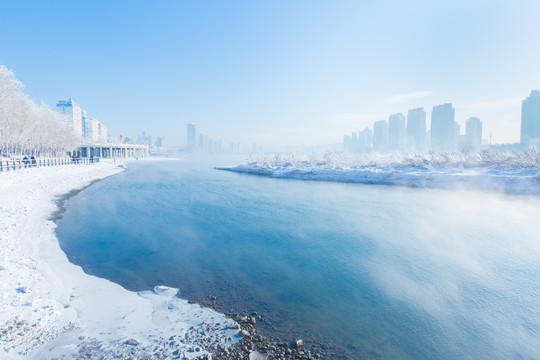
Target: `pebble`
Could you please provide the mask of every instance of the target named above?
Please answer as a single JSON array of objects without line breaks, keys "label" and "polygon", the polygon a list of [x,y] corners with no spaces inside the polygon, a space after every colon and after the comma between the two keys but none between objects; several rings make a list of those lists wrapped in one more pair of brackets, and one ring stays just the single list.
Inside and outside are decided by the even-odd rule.
[{"label": "pebble", "polygon": [[133,339],[129,339],[124,342],[124,343],[128,345],[132,345],[135,346],[139,345],[139,342],[137,340]]}]

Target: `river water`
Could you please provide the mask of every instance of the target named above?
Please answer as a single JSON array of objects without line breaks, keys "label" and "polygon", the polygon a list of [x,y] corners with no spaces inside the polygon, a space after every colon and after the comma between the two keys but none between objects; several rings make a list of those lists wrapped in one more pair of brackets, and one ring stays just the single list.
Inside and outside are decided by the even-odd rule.
[{"label": "river water", "polygon": [[302,338],[308,345],[317,344],[327,349],[327,357],[338,359],[539,359],[540,352],[540,198],[491,193],[275,179],[215,170],[214,165],[237,165],[238,158],[224,158],[132,163],[128,171],[97,183],[69,199],[65,215],[58,222],[57,234],[62,247],[72,262],[81,265],[87,273],[109,279],[131,290],[146,290],[160,284],[180,288],[180,296],[194,300],[214,294],[223,305],[223,312],[256,311],[266,317],[260,329],[265,335],[291,340]]}]

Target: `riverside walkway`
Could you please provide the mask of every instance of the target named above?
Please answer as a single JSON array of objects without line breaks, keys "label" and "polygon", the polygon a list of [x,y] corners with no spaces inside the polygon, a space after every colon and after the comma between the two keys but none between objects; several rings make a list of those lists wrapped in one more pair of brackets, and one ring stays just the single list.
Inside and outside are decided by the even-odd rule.
[{"label": "riverside walkway", "polygon": [[147,145],[129,144],[106,144],[104,145],[80,145],[74,153],[75,157],[47,158],[37,158],[28,156],[22,157],[0,159],[0,172],[15,170],[33,167],[43,167],[77,164],[92,164],[98,162],[103,158],[113,159],[132,158],[145,158],[149,157],[149,149]]},{"label": "riverside walkway", "polygon": [[95,158],[145,158],[149,156],[149,149],[148,145],[132,144],[104,144],[102,145],[82,145],[78,146],[78,151],[81,157],[86,158],[94,157]]}]

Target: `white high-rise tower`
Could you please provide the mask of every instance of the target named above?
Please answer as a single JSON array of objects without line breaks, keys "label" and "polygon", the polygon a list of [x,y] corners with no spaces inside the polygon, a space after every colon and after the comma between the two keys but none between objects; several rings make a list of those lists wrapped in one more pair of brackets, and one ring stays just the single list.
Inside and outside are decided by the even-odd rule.
[{"label": "white high-rise tower", "polygon": [[521,143],[525,148],[532,145],[539,146],[540,144],[540,90],[533,90],[528,98],[522,101],[521,135]]},{"label": "white high-rise tower", "polygon": [[73,128],[78,137],[82,139],[83,133],[82,112],[79,104],[73,101],[71,97],[66,101],[62,100],[58,102],[56,106],[58,112],[66,116],[67,120]]}]

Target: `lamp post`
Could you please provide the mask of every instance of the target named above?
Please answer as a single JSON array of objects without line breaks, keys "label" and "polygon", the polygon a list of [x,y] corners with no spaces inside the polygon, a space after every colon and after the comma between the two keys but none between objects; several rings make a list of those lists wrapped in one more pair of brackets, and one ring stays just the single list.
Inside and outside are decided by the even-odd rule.
[{"label": "lamp post", "polygon": [[123,137],[124,136],[120,135],[120,151],[121,165],[123,165],[123,155],[124,157],[123,150]]}]

